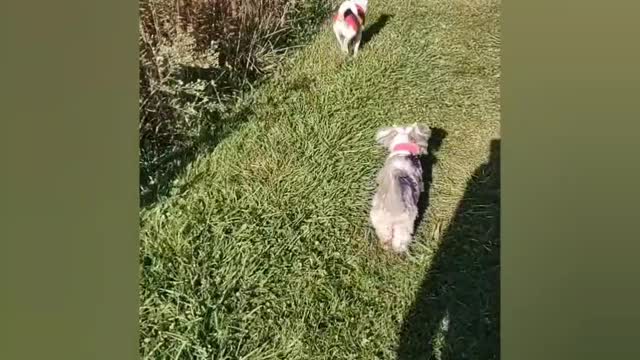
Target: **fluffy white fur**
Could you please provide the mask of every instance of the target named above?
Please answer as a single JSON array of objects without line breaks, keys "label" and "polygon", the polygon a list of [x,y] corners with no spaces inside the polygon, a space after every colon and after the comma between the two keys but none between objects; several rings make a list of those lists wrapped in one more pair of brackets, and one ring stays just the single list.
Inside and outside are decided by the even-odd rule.
[{"label": "fluffy white fur", "polygon": [[[389,154],[377,178],[378,187],[373,199],[370,215],[370,221],[375,230],[382,247],[400,253],[406,252],[412,240],[415,222],[418,214],[418,199],[424,188],[422,177],[422,170],[419,157],[428,151],[428,140],[431,133],[429,128],[416,125],[386,128],[378,131],[376,137],[378,143],[388,149]],[[414,152],[403,150],[402,146],[413,143]]]},{"label": "fluffy white fur", "polygon": [[[368,0],[347,0],[342,3],[339,8],[333,23],[333,30],[342,52],[349,55],[350,49],[353,53],[353,57],[357,55],[359,49],[362,36],[362,32],[364,28],[364,19],[358,16],[357,6],[360,6],[366,14],[368,10]],[[346,13],[353,13],[359,20],[359,25],[356,30],[350,26],[345,20],[344,17]]]}]

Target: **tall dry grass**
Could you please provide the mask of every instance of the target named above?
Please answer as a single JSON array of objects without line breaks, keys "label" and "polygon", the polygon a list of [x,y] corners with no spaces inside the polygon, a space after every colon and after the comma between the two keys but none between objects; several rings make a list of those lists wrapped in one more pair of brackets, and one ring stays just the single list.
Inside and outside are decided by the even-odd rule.
[{"label": "tall dry grass", "polygon": [[328,0],[141,0],[139,37],[140,55],[140,117],[139,121],[140,141],[140,186],[142,203],[152,200],[170,188],[170,181],[207,140],[213,138],[224,121],[233,121],[229,114],[235,100],[244,89],[270,71],[287,49],[307,38],[317,27],[329,10],[332,1]]}]

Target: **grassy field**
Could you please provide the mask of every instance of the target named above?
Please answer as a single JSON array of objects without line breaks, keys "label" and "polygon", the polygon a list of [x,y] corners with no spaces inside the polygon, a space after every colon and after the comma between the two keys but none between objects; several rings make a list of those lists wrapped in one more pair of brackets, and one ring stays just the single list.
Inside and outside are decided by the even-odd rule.
[{"label": "grassy field", "polygon": [[[366,41],[357,59],[346,62],[327,26],[309,46],[296,53],[271,79],[239,105],[236,113],[242,124],[230,126],[225,137],[213,151],[198,157],[178,180],[174,197],[141,211],[141,247],[140,352],[145,359],[498,359],[499,263],[499,17],[499,0],[371,0]],[[387,255],[376,246],[367,218],[376,173],[386,154],[373,143],[378,127],[419,121],[435,129],[434,154],[425,160],[429,187],[428,207],[409,257]]]}]

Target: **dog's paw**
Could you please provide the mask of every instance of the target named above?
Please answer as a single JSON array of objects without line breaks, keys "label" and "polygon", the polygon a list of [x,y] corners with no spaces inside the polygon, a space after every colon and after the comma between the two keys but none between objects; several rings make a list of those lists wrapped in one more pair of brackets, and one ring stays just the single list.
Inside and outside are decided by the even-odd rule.
[{"label": "dog's paw", "polygon": [[404,244],[404,243],[402,244],[394,244],[394,246],[392,248],[393,252],[394,252],[397,254],[406,254],[408,251],[408,244]]},{"label": "dog's paw", "polygon": [[384,251],[388,251],[392,250],[392,243],[390,239],[381,239],[379,242],[382,249],[386,250]]}]

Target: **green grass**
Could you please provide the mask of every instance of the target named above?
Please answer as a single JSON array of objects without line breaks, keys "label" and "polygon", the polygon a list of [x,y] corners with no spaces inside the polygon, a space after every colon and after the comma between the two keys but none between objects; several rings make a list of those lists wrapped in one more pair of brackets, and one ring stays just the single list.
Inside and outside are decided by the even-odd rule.
[{"label": "green grass", "polygon": [[[489,359],[498,358],[498,263],[499,171],[497,151],[489,152],[492,139],[499,138],[499,2],[495,0],[392,0],[371,2],[367,25],[372,26],[384,15],[390,16],[385,26],[365,44],[357,59],[347,62],[339,53],[333,35],[326,26],[313,42],[293,56],[270,81],[247,98],[248,116],[211,152],[198,157],[176,183],[177,195],[141,212],[141,355],[151,359]],[[435,157],[429,205],[410,256],[401,258],[381,251],[367,222],[376,171],[383,163],[384,153],[372,140],[378,127],[419,121],[448,133]]]}]

